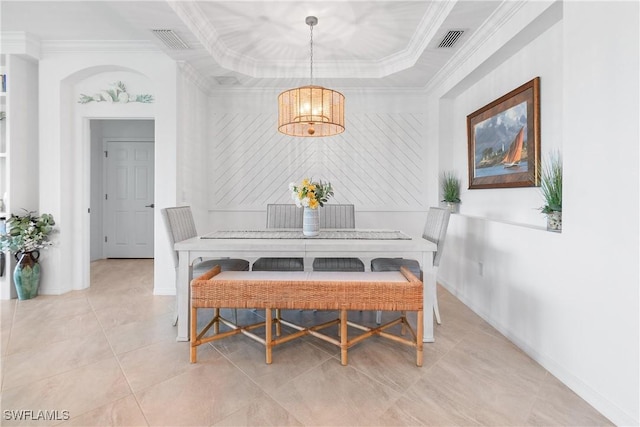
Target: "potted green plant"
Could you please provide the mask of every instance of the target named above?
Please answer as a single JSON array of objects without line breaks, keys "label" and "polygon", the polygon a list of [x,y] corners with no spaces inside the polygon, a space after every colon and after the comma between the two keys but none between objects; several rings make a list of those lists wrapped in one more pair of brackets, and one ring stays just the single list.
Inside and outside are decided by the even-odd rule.
[{"label": "potted green plant", "polygon": [[443,201],[453,214],[459,212],[459,205],[461,201],[460,196],[460,180],[454,172],[450,171],[446,171],[441,174],[441,186]]},{"label": "potted green plant", "polygon": [[547,229],[551,231],[560,232],[562,229],[562,185],[563,177],[562,160],[559,153],[553,153],[542,164],[540,170],[540,186],[542,195],[545,202],[544,206],[540,208],[541,212],[547,215]]},{"label": "potted green plant", "polygon": [[38,262],[40,251],[53,243],[49,240],[49,236],[54,230],[55,222],[52,215],[48,214],[37,215],[33,212],[25,211],[24,215],[12,215],[6,222],[7,228],[4,234],[0,235],[0,250],[12,252],[17,262],[13,275],[14,282],[19,299],[24,300],[37,296],[40,278],[40,266]]}]

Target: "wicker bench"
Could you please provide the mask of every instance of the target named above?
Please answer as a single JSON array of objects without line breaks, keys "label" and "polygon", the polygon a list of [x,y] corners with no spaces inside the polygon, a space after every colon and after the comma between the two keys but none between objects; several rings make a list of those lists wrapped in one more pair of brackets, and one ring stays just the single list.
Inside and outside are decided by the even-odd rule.
[{"label": "wicker bench", "polygon": [[[423,349],[423,283],[404,267],[400,272],[241,272],[230,271],[222,272],[218,266],[191,282],[190,362],[195,364],[199,345],[241,333],[265,345],[267,365],[272,362],[272,347],[306,335],[312,335],[337,346],[341,349],[341,364],[347,365],[347,351],[353,345],[374,335],[390,339],[416,348],[416,365],[422,367]],[[339,319],[308,327],[303,327],[281,318],[282,309],[311,310],[339,310]],[[348,310],[376,310],[401,312],[399,317],[378,327],[370,327],[347,321]],[[265,309],[265,321],[248,325],[240,326],[220,316],[220,308],[255,309]],[[214,308],[213,319],[198,333],[198,308]],[[339,325],[339,335],[335,337],[319,332],[332,325]],[[415,331],[408,321],[406,311],[416,311],[417,323]],[[350,340],[348,336],[348,326],[364,331]],[[402,325],[400,335],[385,330],[398,324]],[[283,336],[281,324],[297,331]],[[263,327],[265,332],[264,338],[251,331]],[[228,326],[230,330],[220,332],[220,323]],[[213,335],[205,335],[213,326]],[[404,337],[408,329],[411,337]],[[275,338],[272,332],[275,326]]]}]

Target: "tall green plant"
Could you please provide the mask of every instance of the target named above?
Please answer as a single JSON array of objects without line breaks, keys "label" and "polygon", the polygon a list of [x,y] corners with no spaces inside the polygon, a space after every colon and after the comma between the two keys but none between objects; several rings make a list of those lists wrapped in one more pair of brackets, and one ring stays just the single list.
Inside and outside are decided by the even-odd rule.
[{"label": "tall green plant", "polygon": [[460,180],[453,171],[446,171],[441,174],[441,185],[443,197],[443,202],[456,203],[460,203]]},{"label": "tall green plant", "polygon": [[545,205],[541,209],[542,213],[548,214],[555,211],[560,212],[562,211],[562,185],[563,177],[562,160],[561,156],[557,151],[556,153],[551,154],[547,160],[543,161],[541,169],[540,186]]}]

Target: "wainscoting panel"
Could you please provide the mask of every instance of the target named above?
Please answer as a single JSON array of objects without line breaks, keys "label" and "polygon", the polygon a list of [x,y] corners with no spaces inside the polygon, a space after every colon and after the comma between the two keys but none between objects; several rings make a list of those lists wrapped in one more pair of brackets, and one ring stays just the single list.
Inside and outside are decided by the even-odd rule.
[{"label": "wainscoting panel", "polygon": [[425,145],[423,128],[424,114],[348,114],[345,132],[335,137],[315,138],[294,138],[280,134],[276,129],[276,117],[272,114],[255,114],[225,113],[212,116],[212,139],[210,143],[209,202],[211,210],[264,210],[267,203],[287,203],[291,201],[288,189],[289,182],[299,182],[305,177],[332,182],[335,193],[332,203],[353,203],[357,210],[418,211],[426,209],[424,185]]}]

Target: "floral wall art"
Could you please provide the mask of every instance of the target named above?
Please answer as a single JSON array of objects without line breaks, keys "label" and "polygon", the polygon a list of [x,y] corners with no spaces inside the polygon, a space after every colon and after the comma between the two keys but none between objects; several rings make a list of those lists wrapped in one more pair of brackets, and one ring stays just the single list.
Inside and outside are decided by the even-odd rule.
[{"label": "floral wall art", "polygon": [[115,102],[122,103],[129,103],[133,102],[146,103],[153,103],[154,99],[153,95],[147,94],[132,94],[127,92],[126,87],[122,81],[118,81],[111,84],[111,88],[102,90],[92,96],[81,93],[78,103],[84,104],[92,102],[107,102],[111,103]]}]

